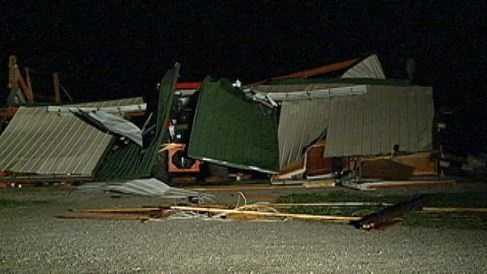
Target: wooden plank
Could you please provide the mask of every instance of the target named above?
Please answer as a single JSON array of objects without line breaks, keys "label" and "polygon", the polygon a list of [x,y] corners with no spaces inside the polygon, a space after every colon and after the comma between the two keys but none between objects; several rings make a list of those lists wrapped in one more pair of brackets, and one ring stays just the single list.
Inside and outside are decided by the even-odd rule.
[{"label": "wooden plank", "polygon": [[333,169],[333,158],[323,158],[325,147],[325,143],[323,142],[318,144],[313,145],[309,150],[306,155],[307,158],[306,175],[309,176],[332,173]]},{"label": "wooden plank", "polygon": [[334,187],[336,186],[335,179],[329,179],[327,180],[308,181],[307,181],[303,183],[303,186],[306,188],[327,188]]},{"label": "wooden plank", "polygon": [[281,208],[298,206],[307,207],[352,207],[373,206],[389,206],[393,204],[391,203],[390,203],[368,202],[322,202],[318,203],[276,203],[264,204],[273,207]]},{"label": "wooden plank", "polygon": [[367,189],[383,189],[389,188],[412,187],[431,187],[438,186],[453,185],[457,182],[454,180],[425,180],[423,181],[388,181],[369,183],[364,183],[359,185],[361,185]]},{"label": "wooden plank", "polygon": [[423,153],[419,153],[408,155],[402,155],[393,157],[392,160],[395,162],[414,168],[413,175],[438,175],[438,159],[433,158],[433,153],[429,152],[425,152]]},{"label": "wooden plank", "polygon": [[8,78],[9,84],[8,82],[8,87],[10,90],[14,90],[18,88],[17,71],[16,73],[17,65],[17,60],[15,55],[10,55],[9,58],[9,66],[8,64],[9,70]]},{"label": "wooden plank", "polygon": [[339,216],[321,215],[297,214],[280,213],[268,212],[262,212],[245,210],[225,209],[208,208],[200,207],[173,206],[172,206],[171,209],[183,211],[192,211],[212,213],[242,214],[251,216],[274,217],[278,217],[295,219],[304,220],[329,221],[334,222],[344,222],[357,221],[361,219],[360,217]]},{"label": "wooden plank", "polygon": [[26,79],[26,84],[28,88],[32,91],[32,84],[30,76],[30,72],[29,68],[26,67],[24,70],[25,70],[26,77],[25,81]]},{"label": "wooden plank", "polygon": [[414,168],[395,162],[390,159],[378,159],[376,160],[365,160],[361,162],[361,176],[364,178],[374,178],[392,180],[406,180],[412,177],[413,175]]},{"label": "wooden plank", "polygon": [[53,80],[53,85],[55,98],[55,102],[58,104],[62,104],[61,99],[60,86],[60,82],[58,73],[54,73],[52,74]]},{"label": "wooden plank", "polygon": [[79,210],[79,212],[86,213],[144,213],[159,212],[164,210],[164,208],[159,207],[155,207],[145,208],[141,207],[143,208],[108,208],[88,209],[83,209]]},{"label": "wooden plank", "polygon": [[145,215],[128,214],[106,213],[98,213],[78,212],[74,212],[72,213],[68,213],[61,215],[56,216],[56,218],[67,219],[87,219],[110,220],[131,220],[146,221],[151,219],[149,216]]},{"label": "wooden plank", "polygon": [[29,87],[22,76],[17,66],[16,71],[16,76],[19,84],[25,96],[28,103],[34,103],[34,95],[32,89],[30,88]]}]

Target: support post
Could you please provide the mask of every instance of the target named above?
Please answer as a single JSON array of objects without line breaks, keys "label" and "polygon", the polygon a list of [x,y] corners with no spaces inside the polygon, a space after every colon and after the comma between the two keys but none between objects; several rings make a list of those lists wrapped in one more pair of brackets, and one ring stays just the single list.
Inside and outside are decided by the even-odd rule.
[{"label": "support post", "polygon": [[59,76],[57,72],[55,73],[53,73],[53,83],[54,89],[55,101],[57,104],[61,104],[61,98],[60,87]]}]

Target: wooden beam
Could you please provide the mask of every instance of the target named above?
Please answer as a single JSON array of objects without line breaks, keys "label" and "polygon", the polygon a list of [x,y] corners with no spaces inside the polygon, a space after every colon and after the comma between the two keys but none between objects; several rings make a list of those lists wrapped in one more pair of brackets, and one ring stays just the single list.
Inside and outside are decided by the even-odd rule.
[{"label": "wooden beam", "polygon": [[94,213],[78,212],[74,212],[72,213],[68,213],[61,215],[56,216],[57,218],[66,219],[93,219],[116,220],[132,220],[147,221],[151,219],[150,217],[146,215],[134,214],[130,214],[108,213]]},{"label": "wooden beam", "polygon": [[28,88],[32,91],[32,85],[30,76],[30,72],[29,68],[25,67],[27,68],[24,68],[26,76],[26,84]]},{"label": "wooden beam", "polygon": [[11,90],[15,90],[19,88],[20,85],[20,87],[27,100],[28,103],[33,103],[34,101],[34,97],[30,81],[30,75],[26,76],[28,77],[28,81],[26,82],[22,76],[17,63],[17,59],[15,55],[10,55],[9,58],[9,82],[8,86]]},{"label": "wooden beam", "polygon": [[53,78],[53,85],[54,89],[55,101],[57,104],[61,104],[62,103],[61,101],[60,84],[59,76],[57,72],[52,74]]},{"label": "wooden beam", "polygon": [[17,65],[17,60],[15,55],[10,55],[9,58],[9,66],[8,64],[9,69],[8,80],[9,80],[8,87],[10,90],[19,88],[18,87],[18,83],[16,71]]},{"label": "wooden beam", "polygon": [[276,217],[296,219],[303,220],[328,221],[335,222],[344,222],[357,221],[361,219],[361,217],[338,216],[322,215],[296,214],[281,213],[267,212],[251,211],[247,210],[223,209],[211,208],[193,207],[179,206],[172,206],[171,209],[182,211],[191,211],[213,213],[241,214],[251,216],[272,217]]},{"label": "wooden beam", "polygon": [[264,204],[272,207],[283,208],[299,206],[302,207],[356,207],[377,206],[389,206],[393,205],[392,203],[372,202],[321,202],[319,203],[274,203]]},{"label": "wooden beam", "polygon": [[15,71],[18,82],[26,98],[28,103],[34,103],[34,95],[32,91],[27,84],[22,75],[18,67],[16,67]]},{"label": "wooden beam", "polygon": [[141,208],[108,208],[88,209],[83,209],[79,210],[79,212],[84,213],[146,213],[157,212],[165,209],[161,207],[149,207],[147,208],[143,207]]}]

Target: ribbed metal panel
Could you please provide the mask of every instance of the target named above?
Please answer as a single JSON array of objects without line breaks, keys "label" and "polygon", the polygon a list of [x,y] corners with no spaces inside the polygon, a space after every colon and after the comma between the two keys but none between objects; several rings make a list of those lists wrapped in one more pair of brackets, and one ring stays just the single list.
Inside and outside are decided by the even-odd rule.
[{"label": "ribbed metal panel", "polygon": [[68,106],[89,107],[108,107],[127,106],[132,105],[143,104],[144,102],[142,97],[135,97],[131,98],[126,98],[114,100],[101,101],[97,102],[90,102],[75,104],[69,105],[65,105],[63,106]]},{"label": "ribbed metal panel", "polygon": [[325,151],[325,157],[332,157],[362,155],[376,155],[390,153],[395,144],[399,145],[401,151],[412,152],[432,150],[432,131],[434,110],[433,105],[432,91],[431,87],[409,86],[402,87],[396,86],[367,86],[367,94],[363,96],[335,97],[330,99],[329,124],[327,132],[327,143]]},{"label": "ribbed metal panel", "polygon": [[[48,175],[92,176],[95,168],[110,143],[112,136],[103,132],[81,120],[69,112],[63,114],[48,112],[46,107],[20,107],[0,137],[0,170],[9,172]],[[99,107],[104,106],[122,106],[126,104],[135,104],[143,102],[141,97],[126,99],[80,104]]]},{"label": "ribbed metal panel", "polygon": [[385,79],[384,72],[381,63],[376,55],[370,55],[370,56],[361,61],[345,72],[342,76],[342,78],[366,78]]},{"label": "ribbed metal panel", "polygon": [[93,170],[110,142],[112,136],[102,132],[77,118],[72,114],[59,115],[55,113],[48,113],[44,107],[25,108],[21,107],[0,137],[0,148],[3,152],[0,158],[0,170],[18,173],[49,174],[64,174],[86,176],[90,176]]},{"label": "ribbed metal panel", "polygon": [[286,92],[300,92],[327,89],[346,86],[350,86],[353,84],[341,83],[314,83],[310,84],[287,84],[261,85],[253,86],[251,89],[255,92],[261,93]]},{"label": "ribbed metal panel", "polygon": [[304,149],[323,134],[328,125],[329,105],[330,99],[317,99],[313,100],[306,100],[287,102],[281,103],[281,110],[279,122],[278,134],[279,148],[280,165],[281,171],[286,168],[303,160],[304,153]]}]

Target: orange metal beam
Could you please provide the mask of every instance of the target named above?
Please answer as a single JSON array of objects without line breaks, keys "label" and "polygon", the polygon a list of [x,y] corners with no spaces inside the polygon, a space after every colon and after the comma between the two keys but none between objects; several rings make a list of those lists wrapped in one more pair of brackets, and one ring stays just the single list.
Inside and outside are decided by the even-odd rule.
[{"label": "orange metal beam", "polygon": [[322,66],[302,71],[296,72],[289,74],[272,78],[273,80],[293,78],[305,78],[317,76],[345,69],[349,67],[355,63],[360,59],[356,58],[336,63]]}]

